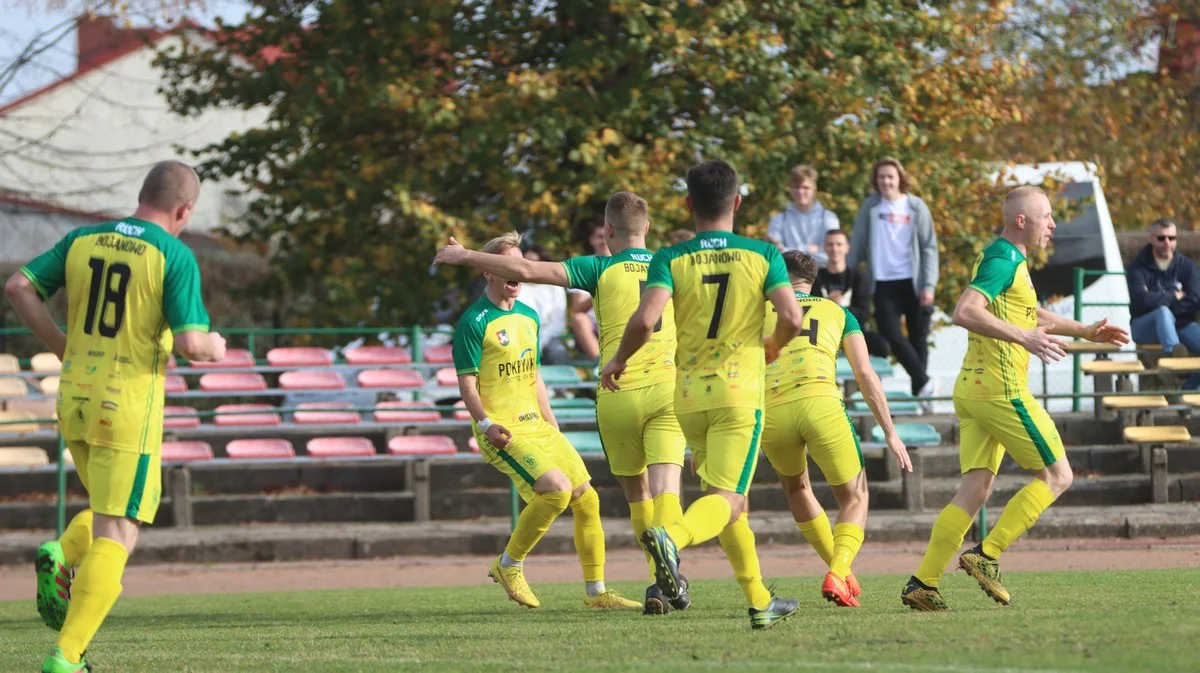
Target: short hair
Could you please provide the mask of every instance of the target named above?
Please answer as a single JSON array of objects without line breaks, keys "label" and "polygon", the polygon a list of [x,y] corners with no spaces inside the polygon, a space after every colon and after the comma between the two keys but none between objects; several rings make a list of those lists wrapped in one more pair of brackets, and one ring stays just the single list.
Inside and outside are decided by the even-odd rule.
[{"label": "short hair", "polygon": [[485,244],[483,248],[483,252],[491,254],[505,254],[512,249],[520,249],[521,241],[521,235],[514,231],[510,231],[492,239]]},{"label": "short hair", "polygon": [[668,235],[668,240],[670,245],[674,245],[694,239],[696,235],[693,230],[680,228],[672,231]]},{"label": "short hair", "polygon": [[1012,189],[1006,194],[1002,209],[1004,225],[1014,222],[1017,215],[1029,215],[1029,211],[1033,198],[1038,195],[1046,197],[1045,191],[1039,187],[1032,185],[1024,185]]},{"label": "short hair", "polygon": [[1171,227],[1178,227],[1177,223],[1173,219],[1167,218],[1161,218],[1151,223],[1150,229],[1163,229]]},{"label": "short hair", "polygon": [[801,282],[811,284],[815,281],[818,269],[817,263],[809,254],[796,250],[789,250],[783,253],[784,262],[790,279],[794,282]]},{"label": "short hair", "polygon": [[686,181],[692,209],[698,219],[715,220],[730,214],[733,210],[735,199],[738,193],[738,175],[734,168],[724,161],[710,160],[692,166],[687,172]]},{"label": "short hair", "polygon": [[620,191],[613,195],[607,202],[604,215],[605,221],[617,231],[626,235],[633,233],[644,233],[649,223],[648,204],[643,198],[634,193],[627,191]]},{"label": "short hair", "polygon": [[911,185],[910,179],[899,160],[893,157],[885,156],[880,159],[873,165],[871,185],[879,192],[878,181],[878,173],[881,168],[887,166],[892,166],[897,170],[899,177],[899,190],[903,193],[909,193]]},{"label": "short hair", "polygon": [[155,164],[145,178],[138,196],[138,204],[150,206],[164,212],[170,212],[183,205],[194,202],[198,199],[200,188],[200,181],[193,168],[179,161],[169,160]]},{"label": "short hair", "polygon": [[827,237],[834,235],[839,235],[847,239],[847,242],[849,242],[849,237],[846,232],[839,228],[835,228],[826,231],[824,235],[826,239]]},{"label": "short hair", "polygon": [[812,180],[815,186],[819,178],[819,174],[817,170],[810,166],[805,164],[801,164],[792,167],[790,171],[790,177],[792,184],[806,180]]}]

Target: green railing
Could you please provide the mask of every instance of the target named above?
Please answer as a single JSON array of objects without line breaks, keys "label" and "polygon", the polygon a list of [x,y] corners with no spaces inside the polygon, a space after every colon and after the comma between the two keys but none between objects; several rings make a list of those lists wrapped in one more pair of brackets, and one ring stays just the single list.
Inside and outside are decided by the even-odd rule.
[{"label": "green railing", "polygon": [[[1100,277],[1108,275],[1125,275],[1125,271],[1089,270],[1077,266],[1074,270],[1074,319],[1083,323],[1083,308],[1088,307],[1128,307],[1128,302],[1083,302],[1083,294],[1086,277]],[[1076,353],[1073,357],[1073,393],[1078,395],[1082,388],[1082,377],[1081,360],[1082,354]],[[1081,398],[1077,396],[1073,399],[1072,411],[1078,413],[1081,409]]]}]

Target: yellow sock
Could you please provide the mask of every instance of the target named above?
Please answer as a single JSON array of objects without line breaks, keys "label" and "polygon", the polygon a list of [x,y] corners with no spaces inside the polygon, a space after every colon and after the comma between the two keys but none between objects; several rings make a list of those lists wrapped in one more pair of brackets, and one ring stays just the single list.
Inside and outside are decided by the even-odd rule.
[{"label": "yellow sock", "polygon": [[573,511],[575,547],[581,563],[585,582],[602,582],[604,578],[605,552],[605,539],[600,514],[600,501],[594,489],[589,489],[570,505]]},{"label": "yellow sock", "polygon": [[715,494],[702,497],[692,504],[682,518],[666,527],[668,533],[679,550],[694,544],[699,544],[718,536],[729,523],[732,508],[728,500],[720,495]]},{"label": "yellow sock", "polygon": [[122,589],[121,581],[128,554],[122,545],[109,538],[96,538],[84,558],[72,586],[72,600],[57,645],[63,650],[63,655],[69,662],[78,663],[102,623],[115,603]]},{"label": "yellow sock", "polygon": [[827,566],[831,564],[834,551],[834,534],[826,513],[822,512],[818,517],[806,522],[797,522],[798,529],[822,559]]},{"label": "yellow sock", "polygon": [[833,532],[834,548],[833,559],[830,565],[830,571],[834,573],[843,579],[850,573],[853,561],[860,549],[864,539],[864,530],[854,523],[838,523],[834,528]]},{"label": "yellow sock", "polygon": [[[653,499],[629,503],[631,519],[635,540],[639,540],[642,533],[652,525],[656,511],[656,503]],[[649,570],[650,582],[655,583],[655,566],[648,553],[646,554]]]},{"label": "yellow sock", "polygon": [[770,604],[771,596],[762,581],[760,564],[756,551],[754,534],[748,523],[747,514],[742,514],[739,518],[725,527],[717,537],[733,569],[736,579],[743,591],[750,606],[756,609],[764,609]]},{"label": "yellow sock", "polygon": [[89,509],[85,509],[73,518],[63,534],[59,539],[67,565],[72,568],[77,568],[82,562],[85,555],[91,546],[93,532],[93,512]]},{"label": "yellow sock", "polygon": [[570,492],[550,492],[546,493],[535,493],[518,518],[517,524],[507,544],[505,551],[512,560],[522,562],[548,530],[551,524],[566,508],[570,499]]},{"label": "yellow sock", "polygon": [[994,559],[999,557],[1013,542],[1033,526],[1043,512],[1053,504],[1055,497],[1048,485],[1040,479],[1035,479],[1022,489],[1007,503],[996,525],[981,544],[984,554]]},{"label": "yellow sock", "polygon": [[972,525],[972,518],[966,511],[954,504],[945,506],[934,523],[929,544],[915,575],[918,580],[930,587],[937,587],[944,571],[952,556],[961,546],[966,533]]},{"label": "yellow sock", "polygon": [[655,496],[653,500],[654,504],[654,518],[652,526],[665,526],[676,522],[683,518],[683,509],[682,509],[679,494],[668,492]]}]

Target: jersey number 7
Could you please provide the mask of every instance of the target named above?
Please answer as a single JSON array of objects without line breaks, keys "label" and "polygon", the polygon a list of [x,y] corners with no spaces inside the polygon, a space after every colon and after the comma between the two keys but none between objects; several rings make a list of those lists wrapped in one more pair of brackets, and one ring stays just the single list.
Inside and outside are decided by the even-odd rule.
[{"label": "jersey number 7", "polygon": [[716,339],[718,333],[723,314],[724,303],[727,295],[728,285],[730,277],[729,273],[702,275],[702,284],[717,284],[717,294],[713,314],[707,335],[707,339]]},{"label": "jersey number 7", "polygon": [[[126,297],[131,277],[131,269],[126,263],[116,262],[108,266],[106,272],[104,259],[93,257],[88,262],[92,272],[91,276],[86,315],[83,329],[85,333],[91,335],[97,330],[102,337],[112,338],[116,336],[123,323],[126,307]],[[112,324],[105,321],[110,305],[112,309]]]}]

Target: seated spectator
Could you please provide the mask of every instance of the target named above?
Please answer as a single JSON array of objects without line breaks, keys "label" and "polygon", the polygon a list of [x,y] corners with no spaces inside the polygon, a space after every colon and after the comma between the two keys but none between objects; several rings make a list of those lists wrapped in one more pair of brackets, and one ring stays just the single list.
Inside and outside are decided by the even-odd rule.
[{"label": "seated spectator", "polygon": [[839,229],[839,220],[834,212],[827,209],[816,199],[818,172],[808,165],[799,165],[792,168],[788,190],[792,203],[782,212],[771,219],[768,227],[767,238],[781,250],[797,250],[807,253],[823,268],[827,261],[823,248],[825,231]]},{"label": "seated spectator", "polygon": [[[598,360],[600,352],[598,337],[598,325],[595,318],[594,305],[591,295],[584,290],[572,289],[569,292],[570,312],[569,321],[571,330],[575,337],[576,346],[585,357],[594,360]],[[590,254],[599,257],[612,256],[604,232],[604,226],[602,222],[593,228],[587,239],[587,243],[590,249]]]},{"label": "seated spectator", "polygon": [[668,245],[675,245],[695,238],[695,232],[689,229],[681,229],[683,228],[672,231],[668,236]]},{"label": "seated spectator", "polygon": [[[564,288],[548,285],[524,283],[518,299],[536,312],[540,321],[541,362],[546,365],[565,364],[570,363],[570,356],[562,337],[567,327],[567,295]],[[533,261],[555,261],[540,245],[534,243],[526,245],[523,254],[526,259]]]},{"label": "seated spectator", "polygon": [[867,329],[871,313],[870,275],[868,271],[847,266],[849,239],[842,230],[831,230],[825,233],[824,248],[828,262],[825,267],[818,269],[815,281],[810,291],[812,295],[825,297],[848,309],[860,323],[870,355],[888,358],[890,350],[886,340],[878,333]]},{"label": "seated spectator", "polygon": [[[1162,344],[1164,354],[1175,356],[1200,355],[1200,326],[1194,317],[1200,306],[1200,277],[1192,260],[1176,252],[1177,244],[1177,226],[1171,219],[1160,219],[1150,225],[1149,242],[1132,261],[1127,271],[1127,281],[1130,298],[1131,338],[1138,344]],[[1183,386],[1188,390],[1200,387],[1200,377],[1193,374]]]}]

